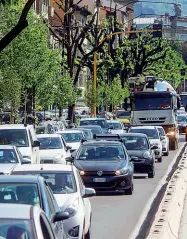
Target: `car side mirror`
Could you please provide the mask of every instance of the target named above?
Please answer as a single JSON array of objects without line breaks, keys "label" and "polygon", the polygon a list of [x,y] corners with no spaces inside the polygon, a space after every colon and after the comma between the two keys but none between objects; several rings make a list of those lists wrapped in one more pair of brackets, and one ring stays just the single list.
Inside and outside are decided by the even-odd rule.
[{"label": "car side mirror", "polygon": [[130,156],[130,161],[132,162],[138,160],[138,157],[134,156]]},{"label": "car side mirror", "polygon": [[63,221],[69,218],[69,216],[70,216],[68,212],[64,212],[60,211],[62,212],[57,212],[54,216],[52,222],[53,220],[53,223],[60,221]]},{"label": "car side mirror", "polygon": [[32,147],[40,147],[40,142],[37,140],[36,139],[33,143]]},{"label": "car side mirror", "polygon": [[158,146],[154,145],[150,147],[152,148],[150,149],[154,150],[158,149]]},{"label": "car side mirror", "polygon": [[74,157],[67,157],[66,160],[66,162],[73,163],[74,163]]},{"label": "car side mirror", "polygon": [[85,192],[83,196],[83,198],[88,198],[92,197],[96,195],[96,191],[94,189],[90,188],[85,188]]},{"label": "car side mirror", "polygon": [[115,128],[113,127],[115,126],[111,125],[107,128],[111,130]]},{"label": "car side mirror", "polygon": [[23,158],[21,162],[23,164],[31,164],[31,160],[28,158]]},{"label": "car side mirror", "polygon": [[163,136],[161,136],[160,139],[163,140],[166,138]]},{"label": "car side mirror", "polygon": [[72,149],[72,147],[70,146],[66,146],[67,151],[68,150]]}]

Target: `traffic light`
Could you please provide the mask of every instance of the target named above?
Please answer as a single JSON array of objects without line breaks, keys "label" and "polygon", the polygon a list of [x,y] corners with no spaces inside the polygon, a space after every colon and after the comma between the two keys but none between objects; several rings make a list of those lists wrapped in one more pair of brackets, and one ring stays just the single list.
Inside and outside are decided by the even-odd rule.
[{"label": "traffic light", "polygon": [[186,70],[185,69],[181,69],[181,76],[185,76]]},{"label": "traffic light", "polygon": [[[130,40],[133,39],[137,38],[137,34],[135,33],[129,33],[129,38]],[[133,24],[131,27],[130,31],[136,31],[136,24]]]},{"label": "traffic light", "polygon": [[162,38],[162,24],[158,23],[154,23],[153,26],[153,30],[156,32],[153,32],[153,37],[155,38],[159,37],[157,38]]}]

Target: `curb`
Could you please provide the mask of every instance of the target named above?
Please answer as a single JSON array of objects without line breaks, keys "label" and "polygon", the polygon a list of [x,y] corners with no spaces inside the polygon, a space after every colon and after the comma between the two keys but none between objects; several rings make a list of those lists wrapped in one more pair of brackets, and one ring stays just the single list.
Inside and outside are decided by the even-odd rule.
[{"label": "curb", "polygon": [[179,234],[180,225],[185,199],[187,188],[187,148],[186,148],[181,160],[179,164],[168,185],[162,201],[159,207],[159,209],[155,217],[155,219],[148,236],[147,239],[174,239],[178,238]]},{"label": "curb", "polygon": [[187,143],[184,143],[180,148],[177,153],[168,167],[166,174],[163,177],[159,182],[157,187],[153,194],[152,194],[137,223],[135,228],[128,239],[145,239],[148,235],[156,214],[165,192],[169,182],[176,169],[183,154],[187,145]]}]

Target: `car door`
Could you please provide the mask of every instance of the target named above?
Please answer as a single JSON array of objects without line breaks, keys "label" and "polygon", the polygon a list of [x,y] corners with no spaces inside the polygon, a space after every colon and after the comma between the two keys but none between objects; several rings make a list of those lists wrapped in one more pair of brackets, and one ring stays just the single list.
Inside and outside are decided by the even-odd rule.
[{"label": "car door", "polygon": [[85,191],[85,187],[83,183],[82,179],[78,171],[76,169],[76,171],[79,187],[81,200],[82,202],[84,212],[85,226],[86,227],[84,229],[86,234],[90,226],[91,216],[91,204],[89,198],[83,198],[84,193]]},{"label": "car door", "polygon": [[[51,220],[52,218],[56,213],[60,211],[60,210],[52,193],[50,188],[46,182],[45,183],[45,189],[46,195],[50,210],[51,214]],[[63,238],[63,225],[62,221],[60,221],[58,222],[52,223],[52,227],[54,231],[57,238],[59,239]]]},{"label": "car door", "polygon": [[44,239],[55,239],[55,235],[51,225],[47,217],[44,213],[41,213],[40,216],[40,225],[43,236]]}]

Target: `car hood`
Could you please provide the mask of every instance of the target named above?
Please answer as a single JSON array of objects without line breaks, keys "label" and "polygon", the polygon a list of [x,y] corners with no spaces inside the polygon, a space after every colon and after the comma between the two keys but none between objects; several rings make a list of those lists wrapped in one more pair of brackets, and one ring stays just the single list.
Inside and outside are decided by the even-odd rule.
[{"label": "car hood", "polygon": [[19,164],[0,164],[0,173],[9,173]]},{"label": "car hood", "polygon": [[71,205],[78,197],[78,194],[76,193],[73,193],[69,194],[54,194],[54,195],[59,207],[60,207],[60,209],[64,211],[67,207]]},{"label": "car hood", "polygon": [[129,156],[134,156],[140,158],[142,158],[144,153],[146,152],[150,152],[147,150],[127,150]]},{"label": "car hood", "polygon": [[76,142],[72,143],[67,143],[67,145],[72,147],[73,150],[77,150],[80,146],[80,142]]},{"label": "car hood", "polygon": [[54,158],[58,155],[63,153],[63,150],[61,149],[49,149],[45,150],[40,150],[40,158]]},{"label": "car hood", "polygon": [[29,158],[32,154],[31,148],[29,147],[19,147],[19,149],[22,155],[25,157],[29,156]]},{"label": "car hood", "polygon": [[158,139],[149,139],[151,145],[160,145],[161,143],[162,142]]},{"label": "car hood", "polygon": [[125,160],[113,161],[87,161],[77,160],[75,161],[75,165],[79,170],[90,171],[99,171],[97,170],[106,171],[115,171],[124,167],[125,167],[126,163],[126,161]]}]

